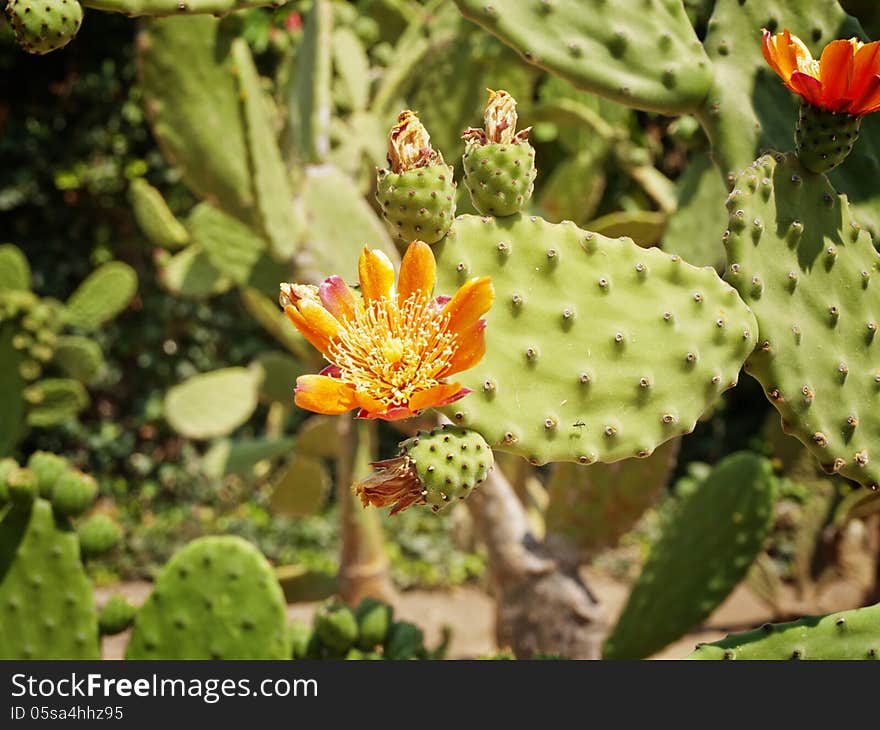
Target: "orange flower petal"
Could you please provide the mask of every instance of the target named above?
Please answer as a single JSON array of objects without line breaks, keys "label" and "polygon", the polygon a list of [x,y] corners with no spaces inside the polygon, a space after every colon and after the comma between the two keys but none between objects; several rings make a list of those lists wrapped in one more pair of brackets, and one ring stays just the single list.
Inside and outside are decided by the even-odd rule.
[{"label": "orange flower petal", "polygon": [[315,326],[315,323],[305,316],[293,305],[289,305],[284,308],[284,312],[288,318],[311,344],[323,354],[329,357],[329,350],[330,340],[325,331]]},{"label": "orange flower petal", "polygon": [[854,100],[863,96],[866,88],[872,83],[872,79],[880,72],[880,40],[864,45],[855,52],[853,62],[852,78],[850,87],[849,96]]},{"label": "orange flower petal", "polygon": [[485,334],[486,322],[482,319],[476,322],[467,330],[459,334],[458,348],[451,358],[448,366],[438,376],[445,377],[471,368],[479,362],[485,354],[486,349]]},{"label": "orange flower petal", "polygon": [[462,384],[457,383],[443,383],[413,394],[409,402],[409,409],[415,412],[433,406],[438,405],[452,398],[462,390]]},{"label": "orange flower petal", "polygon": [[822,88],[822,107],[829,109],[839,109],[846,100],[847,91],[850,85],[853,69],[853,44],[848,40],[834,40],[825,46],[820,59],[820,76]]},{"label": "orange flower petal", "polygon": [[822,107],[822,86],[821,82],[812,76],[796,70],[792,75],[789,87],[812,105],[818,107]]},{"label": "orange flower petal", "polygon": [[494,299],[494,288],[489,277],[478,277],[465,282],[445,306],[442,313],[449,316],[447,330],[464,332],[480,318],[491,306]]},{"label": "orange flower petal", "polygon": [[869,80],[863,89],[861,95],[855,99],[848,110],[849,113],[854,115],[859,116],[875,112],[880,108],[880,74],[874,74]]},{"label": "orange flower petal", "polygon": [[436,273],[436,264],[432,249],[425,243],[419,240],[411,242],[404,256],[401,265],[398,280],[398,303],[400,307],[413,293],[420,291],[423,298],[429,298],[434,288]]},{"label": "orange flower petal", "polygon": [[319,296],[324,306],[338,321],[343,322],[354,318],[358,308],[362,306],[355,297],[353,292],[341,277],[334,275],[327,278],[318,288]]},{"label": "orange flower petal", "polygon": [[394,267],[386,254],[378,249],[371,250],[365,246],[358,263],[358,268],[361,290],[365,304],[369,304],[371,301],[390,298],[394,281]]},{"label": "orange flower petal", "polygon": [[783,80],[787,82],[790,75],[790,69],[787,74],[781,69],[778,62],[777,37],[773,36],[768,30],[764,29],[762,39],[762,52],[766,61],[773,71],[777,73]]},{"label": "orange flower petal", "polygon": [[310,374],[298,376],[295,394],[295,402],[297,406],[307,410],[326,415],[338,415],[349,411],[358,406],[354,391],[351,387],[337,379],[322,375]]}]

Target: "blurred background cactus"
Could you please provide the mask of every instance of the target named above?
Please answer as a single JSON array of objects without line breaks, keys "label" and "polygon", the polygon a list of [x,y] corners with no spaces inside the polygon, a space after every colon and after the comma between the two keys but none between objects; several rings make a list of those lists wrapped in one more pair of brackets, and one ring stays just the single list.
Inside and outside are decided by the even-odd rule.
[{"label": "blurred background cactus", "polygon": [[[110,513],[127,527],[121,547],[87,567],[97,582],[148,576],[174,593],[188,622],[201,620],[172,568],[228,548],[256,579],[266,615],[246,626],[238,614],[222,615],[223,638],[196,635],[182,648],[149,598],[140,611],[119,597],[85,611],[89,637],[133,628],[129,656],[288,656],[368,658],[430,657],[421,629],[392,616],[390,607],[402,589],[477,581],[496,598],[494,645],[519,656],[645,657],[711,622],[724,601],[752,600],[770,622],[867,605],[878,600],[879,503],[855,483],[873,485],[873,289],[861,275],[877,266],[868,240],[879,232],[877,120],[866,117],[851,155],[824,181],[787,158],[766,157],[761,170],[746,167],[766,149],[792,150],[798,106],[761,58],[760,29],[792,28],[817,56],[827,41],[880,31],[870,2],[661,2],[636,11],[628,2],[308,1],[224,14],[245,6],[193,3],[186,14],[138,20],[90,11],[49,32],[17,20],[25,2],[16,0],[3,41],[2,67],[29,73],[30,83],[11,81],[0,107],[0,147],[13,163],[0,173],[1,239],[21,243],[0,247],[0,402],[13,417],[0,424],[0,453],[24,460],[38,449],[54,451],[95,475],[103,512],[77,525],[83,555],[99,556],[116,532]],[[496,468],[471,496],[436,515],[418,506],[391,518],[360,506],[349,486],[372,473],[367,463],[396,455],[399,442],[439,424],[431,414],[392,426],[303,413],[292,404],[295,378],[321,369],[321,359],[276,307],[279,281],[318,282],[333,273],[354,284],[358,254],[366,244],[397,263],[411,234],[437,232],[438,293],[450,294],[470,276],[492,275],[497,301],[488,316],[487,355],[461,379],[474,393],[443,411],[456,427],[473,429],[495,449]],[[754,646],[758,656],[860,653],[872,635],[870,613],[843,649],[830,639],[828,619],[782,627]],[[440,163],[420,175],[389,168],[387,134],[405,108],[417,113]],[[494,136],[483,118],[487,88],[509,92],[525,139]],[[336,594],[309,622],[286,627],[283,602],[318,601]],[[122,3],[83,4],[128,15],[165,16],[163,3]],[[694,657],[741,652],[742,640],[734,636]],[[11,496],[28,492],[26,469],[7,480]],[[0,528],[24,519],[13,496]],[[78,510],[60,489],[52,510]],[[206,573],[215,591],[234,594],[234,586]],[[815,248],[831,265],[809,266]]]}]

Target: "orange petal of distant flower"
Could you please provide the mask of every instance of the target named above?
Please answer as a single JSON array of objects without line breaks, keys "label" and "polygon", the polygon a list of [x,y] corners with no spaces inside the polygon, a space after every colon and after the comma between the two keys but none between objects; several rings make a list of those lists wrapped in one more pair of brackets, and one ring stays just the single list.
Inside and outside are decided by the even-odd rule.
[{"label": "orange petal of distant flower", "polygon": [[358,268],[361,290],[365,304],[369,304],[371,301],[385,299],[390,297],[394,281],[394,267],[385,253],[380,250],[371,250],[365,246],[358,263]]},{"label": "orange petal of distant flower", "polygon": [[440,384],[416,393],[410,398],[409,405],[410,410],[415,411],[419,411],[426,408],[445,404],[454,400],[456,395],[462,391],[462,384],[457,383],[446,383]]},{"label": "orange petal of distant flower", "polygon": [[421,291],[424,298],[430,297],[434,287],[436,274],[436,263],[431,247],[421,241],[413,241],[409,246],[402,260],[398,280],[398,304],[402,305],[414,292]]},{"label": "orange petal of distant flower", "polygon": [[486,350],[485,335],[486,321],[481,319],[459,334],[458,343],[458,348],[450,359],[449,364],[438,376],[445,377],[469,369],[478,363],[484,355]]},{"label": "orange petal of distant flower", "polygon": [[335,318],[341,322],[354,318],[357,309],[360,305],[350,288],[341,277],[334,275],[327,278],[319,287],[319,296],[324,306]]},{"label": "orange petal of distant flower", "polygon": [[311,344],[323,354],[329,357],[329,349],[330,339],[324,330],[316,326],[315,323],[303,315],[301,311],[294,305],[289,305],[284,308],[284,312],[288,318]]},{"label": "orange petal of distant flower", "polygon": [[478,277],[470,280],[463,284],[444,308],[443,313],[449,317],[447,329],[460,332],[465,331],[479,319],[491,306],[494,299],[494,288],[489,277]]},{"label": "orange petal of distant flower", "polygon": [[851,81],[853,69],[853,44],[848,40],[834,40],[825,46],[820,59],[820,76],[822,88],[822,101],[826,108],[838,108],[847,101],[845,97]]},{"label": "orange petal of distant flower", "polygon": [[295,397],[296,406],[318,413],[328,415],[337,415],[350,411],[358,405],[353,388],[337,379],[322,375],[311,374],[298,376]]}]

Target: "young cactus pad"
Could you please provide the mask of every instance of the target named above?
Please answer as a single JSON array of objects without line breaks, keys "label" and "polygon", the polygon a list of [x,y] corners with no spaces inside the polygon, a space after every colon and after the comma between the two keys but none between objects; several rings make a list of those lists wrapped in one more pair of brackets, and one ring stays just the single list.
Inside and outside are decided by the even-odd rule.
[{"label": "young cactus pad", "polygon": [[736,384],[740,366],[755,345],[757,327],[753,316],[733,289],[720,280],[711,268],[699,269],[657,249],[643,249],[627,238],[611,239],[581,229],[571,223],[554,224],[520,214],[501,219],[460,216],[443,242],[434,247],[438,266],[438,291],[453,291],[471,276],[490,275],[496,292],[495,304],[487,314],[486,355],[476,366],[461,375],[461,382],[475,392],[444,410],[456,423],[480,432],[492,447],[517,453],[540,465],[548,461],[605,462],[650,454],[659,444],[692,430],[699,418],[724,390]]},{"label": "young cactus pad", "polygon": [[99,659],[98,622],[91,584],[82,566],[78,538],[63,519],[56,520],[49,501],[38,498],[32,502],[13,505],[0,522],[0,659]]},{"label": "young cactus pad", "polygon": [[725,235],[729,264],[726,275],[755,313],[759,326],[758,346],[744,367],[760,381],[769,400],[782,416],[784,429],[805,444],[827,472],[836,472],[875,489],[880,481],[880,365],[877,358],[876,336],[880,321],[880,257],[873,247],[870,235],[852,220],[846,198],[838,196],[825,177],[805,171],[794,154],[765,155],[739,175],[728,199],[729,231]]},{"label": "young cactus pad", "polygon": [[152,593],[138,614],[126,655],[127,659],[285,659],[290,657],[289,637],[286,626],[284,596],[270,565],[258,550],[241,538],[230,536],[202,537],[190,543],[173,557],[160,573]]},{"label": "young cactus pad", "polygon": [[871,606],[822,616],[809,616],[790,622],[778,624],[767,624],[753,631],[730,635],[720,641],[701,645],[687,659],[704,660],[724,659],[769,660],[800,659],[813,660],[880,660],[880,604]]},{"label": "young cactus pad", "polygon": [[724,459],[685,501],[664,526],[660,540],[654,545],[618,621],[603,647],[603,657],[607,659],[639,659],[651,655],[694,628],[722,602],[742,579],[763,545],[771,524],[777,485],[769,461],[750,453],[738,453]]}]

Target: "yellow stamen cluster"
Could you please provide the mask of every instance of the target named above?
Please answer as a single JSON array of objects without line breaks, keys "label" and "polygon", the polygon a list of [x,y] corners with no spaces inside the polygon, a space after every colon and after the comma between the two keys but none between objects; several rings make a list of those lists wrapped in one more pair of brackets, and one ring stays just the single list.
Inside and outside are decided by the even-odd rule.
[{"label": "yellow stamen cluster", "polygon": [[396,301],[389,299],[375,300],[346,322],[339,335],[330,346],[329,359],[340,368],[342,380],[353,385],[357,391],[365,393],[378,400],[398,406],[407,404],[414,393],[440,384],[440,375],[448,365],[458,346],[456,333],[445,330],[449,318],[438,313],[436,303],[417,293],[410,296],[399,308]]}]

